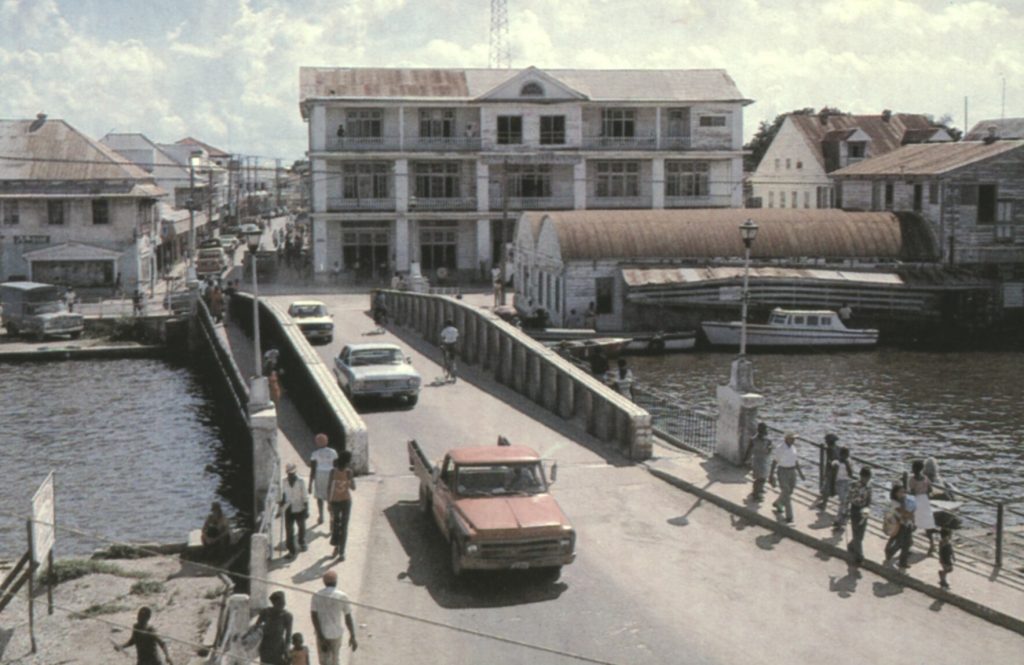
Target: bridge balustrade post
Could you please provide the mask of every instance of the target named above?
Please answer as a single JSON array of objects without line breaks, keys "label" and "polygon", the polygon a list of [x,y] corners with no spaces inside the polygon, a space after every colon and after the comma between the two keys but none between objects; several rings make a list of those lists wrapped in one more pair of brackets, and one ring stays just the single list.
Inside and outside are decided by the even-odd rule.
[{"label": "bridge balustrade post", "polygon": [[249,564],[250,586],[250,599],[253,608],[262,609],[269,606],[269,592],[267,580],[268,576],[268,563],[272,555],[270,543],[266,533],[256,533],[250,537],[250,560]]},{"label": "bridge balustrade post", "polygon": [[514,344],[512,339],[508,335],[501,334],[499,338],[501,347],[501,357],[499,370],[500,374],[498,380],[506,385],[513,386],[514,378],[514,369],[513,365],[514,355]]},{"label": "bridge balustrade post", "polygon": [[524,344],[520,342],[513,342],[513,352],[512,365],[510,369],[513,388],[521,394],[526,392],[527,368],[527,350]]},{"label": "bridge balustrade post", "polygon": [[764,401],[764,397],[754,391],[752,379],[752,364],[748,359],[741,357],[733,361],[729,384],[717,387],[719,413],[716,430],[715,454],[736,465],[742,465],[745,454],[756,429],[758,408]]},{"label": "bridge balustrade post", "polygon": [[576,393],[574,402],[575,410],[574,417],[579,422],[582,429],[588,433],[593,433],[594,397],[593,392],[589,389],[581,385],[576,387]]},{"label": "bridge balustrade post", "polygon": [[542,364],[541,359],[536,352],[529,352],[527,361],[528,369],[526,379],[526,393],[529,398],[536,403],[541,403],[542,399]]},{"label": "bridge balustrade post", "polygon": [[477,328],[479,324],[479,317],[474,313],[469,313],[464,316],[465,322],[465,328],[463,332],[463,339],[462,344],[464,361],[469,364],[476,364],[478,356],[477,337]]},{"label": "bridge balustrade post", "polygon": [[492,325],[489,329],[488,350],[489,348],[489,366],[493,375],[497,378],[500,370],[501,358],[501,351],[500,347],[501,333],[496,326]]},{"label": "bridge balustrade post", "polygon": [[608,441],[611,437],[611,429],[613,425],[610,421],[613,417],[609,403],[602,397],[597,395],[594,401],[594,435],[599,439],[603,441]]},{"label": "bridge balustrade post", "polygon": [[542,368],[542,403],[545,408],[552,412],[556,412],[558,405],[558,370],[552,363],[543,363]]},{"label": "bridge balustrade post", "polygon": [[478,361],[482,369],[489,369],[492,367],[491,360],[489,353],[490,346],[489,344],[491,331],[494,326],[491,322],[487,321],[480,317],[477,332]]},{"label": "bridge balustrade post", "polygon": [[568,420],[572,417],[574,408],[574,382],[568,374],[558,373],[558,380],[557,388],[558,396],[558,412],[561,417]]}]

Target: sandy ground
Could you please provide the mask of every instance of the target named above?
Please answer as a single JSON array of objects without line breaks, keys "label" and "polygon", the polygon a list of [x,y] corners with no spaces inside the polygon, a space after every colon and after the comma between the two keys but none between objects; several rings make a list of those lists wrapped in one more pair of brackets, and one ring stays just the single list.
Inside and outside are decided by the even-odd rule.
[{"label": "sandy ground", "polygon": [[[17,599],[0,614],[0,662],[7,664],[44,665],[115,663],[135,663],[134,648],[119,655],[113,648],[114,643],[122,644],[128,640],[138,609],[145,604],[153,609],[153,623],[167,642],[173,662],[177,665],[184,665],[195,655],[210,625],[217,621],[224,585],[221,580],[183,562],[176,556],[159,556],[144,559],[108,561],[127,573],[145,577],[132,577],[108,574],[92,574],[57,585],[53,591],[54,613],[48,616],[45,589],[37,587],[35,607],[35,630],[37,653],[31,654],[28,620],[27,586],[22,588]],[[132,593],[132,586],[141,581],[160,582],[161,590],[149,593]],[[88,617],[76,614],[91,609]]]}]

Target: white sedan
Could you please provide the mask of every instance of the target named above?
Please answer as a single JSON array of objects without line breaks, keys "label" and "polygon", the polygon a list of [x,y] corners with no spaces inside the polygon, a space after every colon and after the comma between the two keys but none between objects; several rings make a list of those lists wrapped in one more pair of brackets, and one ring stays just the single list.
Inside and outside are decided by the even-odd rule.
[{"label": "white sedan", "polygon": [[295,301],[289,306],[288,313],[305,337],[311,342],[321,342],[328,345],[333,339],[334,325],[332,316],[323,302],[312,300]]},{"label": "white sedan", "polygon": [[411,366],[411,362],[397,345],[384,343],[359,343],[345,346],[335,360],[335,373],[340,387],[350,399],[362,397],[403,398],[410,407],[417,403],[422,381],[420,374]]}]

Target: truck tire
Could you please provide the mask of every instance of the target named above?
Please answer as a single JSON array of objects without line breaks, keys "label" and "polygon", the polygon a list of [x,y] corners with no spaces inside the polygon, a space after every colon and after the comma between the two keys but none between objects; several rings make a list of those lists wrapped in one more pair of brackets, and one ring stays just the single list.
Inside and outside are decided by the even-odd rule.
[{"label": "truck tire", "polygon": [[549,583],[552,583],[558,580],[561,574],[562,566],[550,566],[550,567],[539,568],[539,573],[542,580]]},{"label": "truck tire", "polygon": [[418,394],[414,394],[407,397],[407,406],[412,407],[416,405],[418,401]]},{"label": "truck tire", "polygon": [[430,516],[431,510],[431,499],[429,490],[421,483],[419,493],[419,499],[418,504],[420,512],[425,516]]},{"label": "truck tire", "polygon": [[461,549],[457,538],[453,534],[450,541],[451,560],[450,562],[452,575],[457,579],[463,575],[463,568],[461,562]]}]

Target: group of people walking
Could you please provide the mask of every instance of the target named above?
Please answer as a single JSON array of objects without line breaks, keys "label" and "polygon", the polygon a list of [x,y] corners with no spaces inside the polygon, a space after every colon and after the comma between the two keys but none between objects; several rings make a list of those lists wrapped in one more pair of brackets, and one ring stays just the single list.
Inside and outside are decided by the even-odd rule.
[{"label": "group of people walking", "polygon": [[[888,539],[884,549],[886,564],[895,560],[901,570],[908,568],[914,530],[923,529],[929,541],[928,557],[936,550],[935,538],[939,535],[940,585],[949,589],[948,576],[953,570],[954,555],[951,528],[937,525],[930,498],[939,489],[949,492],[940,479],[936,462],[930,459],[913,461],[910,476],[905,486],[902,481],[894,481],[889,492],[890,503],[882,524],[883,530]],[[850,524],[850,537],[847,547],[853,563],[859,565],[864,561],[863,542],[872,503],[872,468],[863,465],[855,474],[849,448],[838,444],[838,435],[828,433],[822,448],[822,468],[819,497],[812,506],[822,513],[827,511],[830,499],[836,496],[836,511],[832,529],[842,531]],[[753,482],[749,500],[756,503],[763,501],[766,483],[779,488],[779,495],[772,503],[774,512],[786,523],[794,522],[792,499],[798,480],[806,480],[800,461],[795,434],[785,433],[782,445],[776,445],[770,440],[768,426],[762,422],[757,425],[756,433],[750,440],[743,461],[751,463]]]}]

